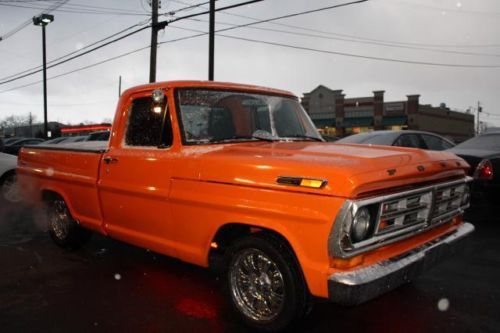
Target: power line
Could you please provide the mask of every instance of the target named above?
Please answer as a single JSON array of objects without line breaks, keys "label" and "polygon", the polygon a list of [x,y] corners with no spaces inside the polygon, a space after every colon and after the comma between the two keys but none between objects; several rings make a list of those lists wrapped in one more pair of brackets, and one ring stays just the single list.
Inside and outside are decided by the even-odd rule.
[{"label": "power line", "polygon": [[[144,50],[149,49],[149,45],[144,47],[131,51],[109,58],[103,60],[95,63],[78,68],[49,78],[46,80],[51,80],[84,70],[118,59],[132,54]],[[19,89],[35,85],[43,82],[43,80],[37,81],[15,87],[0,91],[0,94]]]},{"label": "power line", "polygon": [[500,117],[500,114],[496,114],[483,111],[481,111],[481,113],[486,114],[488,116],[496,117]]},{"label": "power line", "polygon": [[[500,65],[484,65],[462,64],[438,63],[432,62],[416,61],[392,58],[377,57],[343,52],[324,50],[301,46],[281,43],[234,36],[229,35],[225,35],[218,33],[225,31],[232,30],[238,27],[230,27],[230,28],[221,29],[216,31],[217,35],[222,37],[256,43],[258,43],[295,49],[320,53],[344,56],[357,58],[390,62],[402,63],[418,65],[422,65],[446,67],[473,68],[500,68]],[[198,30],[179,27],[172,27],[178,29],[195,32],[203,32]],[[246,27],[249,24],[244,24],[239,27]],[[256,24],[259,22],[254,22],[250,24]],[[267,21],[269,20],[262,20]]]},{"label": "power line", "polygon": [[[26,27],[32,24],[32,20],[31,18],[29,19],[10,31],[0,37],[0,41],[2,41],[12,36]],[[65,4],[68,0],[62,0],[57,2],[51,6],[46,8],[44,7],[38,8],[43,10],[44,11],[38,14],[39,15],[43,13],[49,13],[54,10]],[[0,3],[0,5],[4,5],[2,4]]]},{"label": "power line", "polygon": [[438,11],[442,13],[445,12],[445,13],[449,12],[457,14],[467,14],[487,16],[499,16],[500,12],[492,12],[478,11],[462,9],[461,5],[456,8],[445,8],[432,6],[423,4],[406,1],[396,0],[398,1],[393,1],[396,3],[400,5],[405,5],[415,7],[419,7],[425,9],[436,11]]},{"label": "power line", "polygon": [[[444,48],[489,48],[500,47],[500,44],[443,44],[415,43],[405,42],[390,40],[370,38],[365,37],[356,35],[336,33],[329,31],[294,25],[282,23],[283,22],[269,22],[270,24],[304,31],[313,32],[324,34],[331,36],[336,36],[357,39],[364,41],[378,42],[385,43],[402,45],[413,46]],[[221,13],[227,16],[232,16],[257,21],[261,19],[245,15],[227,12]],[[187,5],[191,5],[188,3],[183,1],[177,0],[169,0],[177,3]]]},{"label": "power line", "polygon": [[[52,68],[60,65],[80,57],[95,51],[106,46],[114,43],[146,29],[150,27],[149,25],[144,27],[137,29],[127,34],[90,49],[86,51],[60,61],[47,66],[47,68]],[[1,85],[15,81],[35,74],[41,72],[41,69],[38,70],[35,70],[19,76],[0,82],[0,86]]]},{"label": "power line", "polygon": [[[148,25],[141,28],[135,30],[125,35],[116,38],[109,41],[105,43],[94,47],[82,53],[81,50],[75,51],[58,58],[67,58],[58,62],[51,61],[51,65],[46,68],[52,68],[60,65],[80,57],[123,39],[151,27],[151,25]],[[7,79],[1,81],[0,85],[6,84],[35,74],[41,72],[41,69],[36,69],[31,71],[26,72],[26,71],[21,72],[22,74],[18,73],[14,75],[10,75]],[[170,21],[159,22],[159,25],[166,26],[168,23],[175,22],[185,19],[207,14],[207,12],[201,12],[176,18]],[[221,11],[238,7],[258,2],[261,2],[265,0],[252,0],[248,1],[223,7],[217,8],[216,11]],[[100,43],[103,41],[122,33],[122,32],[130,29],[130,27],[119,32],[91,44],[92,46]],[[68,55],[78,53],[76,52],[81,52],[69,58],[68,59]],[[89,46],[85,47],[88,48]]]},{"label": "power line", "polygon": [[[183,4],[188,6],[186,7],[184,7],[178,10],[171,11],[161,14],[162,15],[167,15],[171,16],[182,11],[187,11],[202,7],[203,6],[210,3],[209,1],[201,3],[197,4],[193,4],[185,3]],[[216,0],[217,3],[218,0]],[[175,2],[177,2],[176,0]]]},{"label": "power line", "polygon": [[141,12],[134,9],[128,9],[120,7],[121,8],[113,7],[108,7],[98,6],[79,4],[75,4],[69,3],[71,4],[67,4],[66,7],[79,8],[87,8],[97,10],[109,10],[127,12],[138,13],[142,13]]},{"label": "power line", "polygon": [[[53,76],[46,80],[50,80],[62,77],[84,70],[109,62],[122,58],[127,56],[144,50],[149,49],[149,45],[142,47],[122,54],[105,59],[89,65],[83,66],[73,70]],[[199,33],[199,34],[182,37],[162,42],[158,44],[163,44],[172,43],[189,39],[206,35],[208,33]],[[37,81],[15,87],[0,91],[0,94],[27,87],[35,85],[43,82],[43,80]]]},{"label": "power line", "polygon": [[[78,50],[70,52],[64,55],[51,60],[46,64],[52,64],[59,60],[66,58],[74,54],[82,51],[109,39],[119,35],[133,28],[147,23],[143,21],[135,24],[119,31],[113,34],[84,46]],[[41,66],[36,66],[17,73],[9,75],[0,79],[0,84],[3,84],[3,81],[30,72],[27,76],[35,74],[41,71],[42,64]],[[18,77],[21,78],[23,77]]]},{"label": "power line", "polygon": [[[335,37],[330,37],[316,34],[296,32],[291,31],[287,30],[258,27],[247,26],[246,28],[265,31],[276,32],[294,35],[298,36],[311,37],[330,40],[334,40],[350,42],[354,43],[367,44],[397,48],[419,50],[442,53],[476,56],[500,57],[500,54],[481,53],[473,52],[467,52],[448,50],[421,47],[407,46],[387,43],[364,41],[352,39]],[[232,26],[237,27],[240,25],[218,21],[217,22],[218,24]],[[199,22],[208,22],[207,20],[197,19],[190,19],[188,20]]]},{"label": "power line", "polygon": [[[220,32],[231,30],[244,27],[252,26],[258,24],[265,23],[288,18],[309,14],[324,11],[347,6],[362,3],[369,0],[356,0],[358,1],[353,1],[319,8],[285,15],[267,19],[265,19],[228,28],[217,30]],[[185,16],[168,21],[163,22],[165,25],[173,23],[182,20],[187,19],[204,14],[208,14],[209,11],[199,13]],[[229,9],[239,7],[235,5],[232,5],[221,8],[215,9],[218,11],[224,9]],[[252,1],[248,1],[248,3],[251,3],[263,1],[264,0],[256,0]],[[159,24],[163,23],[161,22]]]},{"label": "power line", "polygon": [[[82,7],[76,7],[66,6],[65,5],[66,9],[53,9],[53,11],[70,13],[87,14],[109,14],[124,15],[141,16],[145,16],[149,14],[147,14],[138,12],[134,12],[124,11],[120,9],[108,10],[100,10]],[[0,6],[9,7],[21,8],[30,9],[44,9],[44,7],[39,5],[26,5],[18,4],[0,3]]]},{"label": "power line", "polygon": [[[404,60],[372,57],[331,51],[308,48],[303,47],[272,42],[268,42],[259,40],[254,40],[247,38],[232,36],[222,35],[218,34],[223,37],[247,41],[249,42],[262,43],[271,45],[291,48],[338,55],[349,56],[366,59],[375,60],[424,65],[452,67],[463,67],[484,68],[486,67],[473,65],[472,66],[455,64],[446,64],[423,62],[408,61]],[[64,76],[83,70],[124,57],[129,55],[149,48],[149,45],[117,56],[116,56],[67,72],[49,78],[49,80]],[[204,32],[175,26],[170,26],[173,28],[199,32],[196,34],[158,43],[159,45],[169,43],[186,40],[206,35],[208,33]],[[40,83],[42,81],[38,81],[1,91],[0,94],[30,86]],[[218,30],[218,32],[236,29],[238,27],[232,27],[226,29]],[[268,22],[275,19],[280,19],[278,18],[274,18],[270,19],[262,20]],[[486,68],[499,68],[500,66],[491,66]],[[239,27],[249,26],[248,24],[244,24]],[[250,24],[257,24],[263,22],[254,22]],[[310,13],[308,11],[303,13]]]},{"label": "power line", "polygon": [[[58,58],[59,59],[63,58],[67,58],[58,62],[54,63],[55,60],[53,60],[51,65],[46,68],[51,68],[62,64],[75,59],[118,41],[146,29],[150,27],[150,25],[148,25],[112,40],[104,44],[102,44],[82,53],[80,53],[72,57],[68,58],[69,55],[80,51],[75,51],[71,53]],[[9,76],[8,79],[1,81],[0,85],[6,84],[15,81],[35,74],[41,71],[41,69],[37,69],[30,72],[23,71],[21,75],[16,74],[14,78],[13,75]],[[220,11],[254,3],[264,1],[262,0],[253,0],[227,6],[216,9],[216,11]],[[207,14],[203,12],[180,17],[171,21],[176,22],[184,19]],[[130,27],[119,32],[91,44],[94,45],[99,43],[125,31],[130,29]],[[1,91],[4,92],[29,86],[35,84],[40,83],[35,81],[35,83],[19,86],[12,89]],[[140,49],[132,51],[121,56],[124,56],[138,51],[145,48],[140,48]],[[116,59],[116,57],[112,57],[103,62],[105,62]],[[88,68],[89,67],[82,67],[80,70]],[[66,74],[72,73],[71,71]]]},{"label": "power line", "polygon": [[[48,62],[49,65],[57,61],[79,52],[102,42],[116,36],[137,26],[143,25],[144,24],[151,19],[146,20],[148,21],[143,21],[136,24],[128,27],[118,32],[99,40],[85,46],[77,50],[64,55],[54,59]],[[22,71],[15,74],[12,74],[2,78],[0,78],[0,82],[35,70],[41,69],[42,65],[40,65]],[[204,2],[197,4],[188,4],[187,7],[183,7],[169,12],[173,15],[176,13],[184,11],[186,9],[193,9],[201,6],[209,2]],[[24,2],[24,1],[13,1],[16,2]],[[43,0],[36,0],[39,1],[45,1]],[[91,7],[97,7],[95,6],[88,6]],[[33,72],[34,74],[38,72]],[[28,2],[32,1],[25,1]],[[31,20],[28,21],[31,22]]]},{"label": "power line", "polygon": [[[325,50],[321,50],[299,46],[265,41],[233,36],[224,35],[218,34],[223,37],[252,42],[284,47],[331,54],[354,57],[366,59],[412,64],[438,66],[453,67],[484,68],[499,68],[500,66],[492,65],[467,65],[455,64],[437,63],[412,61],[397,59],[375,57]],[[70,74],[82,70],[96,66],[103,63],[111,61],[148,48],[148,46],[138,49],[86,66],[49,78],[52,79]],[[159,45],[198,37],[208,34],[205,32],[199,31],[192,29],[177,27],[172,27],[174,28],[198,32],[197,34],[184,37],[172,40],[160,42]],[[232,30],[237,28],[265,22],[269,22],[285,17],[281,16],[279,17],[273,18],[229,28],[217,30],[217,32]],[[39,83],[39,81],[25,85],[16,87],[6,90],[0,92],[1,93],[25,87]],[[320,9],[302,12],[303,15],[311,12],[316,12]],[[284,16],[286,17],[299,15],[301,13],[295,13]]]},{"label": "power line", "polygon": [[[51,102],[50,106],[53,107],[59,107],[76,106],[80,106],[91,105],[108,103],[113,101],[115,100],[108,99],[110,100],[105,100],[89,102],[75,103],[64,103],[60,104],[58,103],[52,104]],[[37,106],[40,104],[34,103],[23,103],[15,102],[1,101],[0,103],[3,105],[7,104],[8,105],[14,105],[33,106]]]},{"label": "power line", "polygon": [[[209,9],[208,11],[200,12],[193,14],[187,15],[169,20],[163,21],[158,23],[161,27],[165,27],[169,24],[179,21],[203,15],[209,14],[210,13]],[[252,0],[240,3],[226,6],[217,8],[214,10],[217,12],[235,8],[260,2],[265,1],[263,0]],[[367,1],[369,0],[360,0],[362,2]]]},{"label": "power line", "polygon": [[[47,79],[50,80],[62,77],[84,70],[109,62],[119,59],[124,57],[144,50],[149,49],[149,45],[115,56],[108,58],[98,62],[75,69],[49,78]],[[312,49],[306,48],[298,47],[290,45],[267,42],[232,36],[220,35],[219,36],[235,39],[248,41],[253,42],[271,44],[271,45],[287,47],[298,48],[305,50],[312,51],[318,51],[322,53],[333,53],[337,55],[340,53],[336,52]],[[160,42],[159,45],[164,44],[177,42],[186,40],[206,35],[209,33],[199,31],[201,32],[196,34],[178,38]],[[0,95],[1,94],[38,84],[42,82],[42,80],[33,82],[8,89],[0,91]],[[171,26],[171,28],[175,28],[185,30],[189,30],[193,31],[193,29],[189,29]],[[422,63],[429,65],[437,65],[439,64]],[[363,59],[367,57],[362,56]]]},{"label": "power line", "polygon": [[236,39],[251,42],[284,47],[321,53],[331,54],[351,57],[374,60],[389,62],[393,62],[410,64],[423,65],[433,66],[448,67],[471,68],[500,68],[500,65],[484,65],[462,64],[438,63],[433,62],[415,61],[400,59],[368,56],[356,54],[334,51],[323,50],[293,45],[274,42],[264,41],[247,38],[225,35],[219,35],[220,36],[232,39]]}]

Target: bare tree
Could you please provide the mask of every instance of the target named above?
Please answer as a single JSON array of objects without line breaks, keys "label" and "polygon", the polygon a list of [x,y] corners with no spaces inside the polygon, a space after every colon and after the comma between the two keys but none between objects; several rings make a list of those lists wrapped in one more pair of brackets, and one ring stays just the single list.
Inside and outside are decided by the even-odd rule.
[{"label": "bare tree", "polygon": [[29,114],[23,115],[14,115],[8,116],[0,120],[0,128],[11,128],[23,126],[27,126],[32,125],[35,121],[36,118],[30,112]]},{"label": "bare tree", "polygon": [[[16,135],[16,128],[26,126],[30,126],[30,132],[32,132],[31,127],[37,118],[30,113],[23,115],[14,115],[8,116],[0,120],[0,136],[11,135]],[[6,129],[13,129],[7,132]],[[9,133],[11,134],[6,134]]]}]

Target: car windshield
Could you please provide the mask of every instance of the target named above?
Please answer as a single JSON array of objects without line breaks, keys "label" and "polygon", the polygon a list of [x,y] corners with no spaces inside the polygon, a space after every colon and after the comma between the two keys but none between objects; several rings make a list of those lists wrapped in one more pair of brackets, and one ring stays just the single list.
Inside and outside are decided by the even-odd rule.
[{"label": "car windshield", "polygon": [[352,135],[341,139],[335,142],[338,143],[353,143],[366,144],[387,145],[391,145],[394,140],[394,135],[386,133],[381,133],[374,132],[370,133],[364,133]]},{"label": "car windshield", "polygon": [[178,89],[176,96],[182,125],[184,142],[188,144],[200,144],[222,142],[230,142],[262,140],[266,141],[291,140],[302,140],[323,141],[313,124],[297,100],[290,97],[240,92],[196,89]]},{"label": "car windshield", "polygon": [[467,149],[490,150],[500,150],[500,133],[498,134],[494,134],[478,136],[470,139],[462,143],[455,146],[455,148],[462,149]]}]

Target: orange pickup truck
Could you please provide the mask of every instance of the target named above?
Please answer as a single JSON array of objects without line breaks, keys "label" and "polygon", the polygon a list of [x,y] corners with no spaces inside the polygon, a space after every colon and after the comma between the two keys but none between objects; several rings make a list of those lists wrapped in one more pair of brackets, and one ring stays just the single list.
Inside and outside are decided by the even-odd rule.
[{"label": "orange pickup truck", "polygon": [[90,142],[26,147],[20,152],[17,174],[26,199],[46,206],[49,233],[58,245],[72,249],[82,245],[92,231],[198,265],[217,269],[223,279],[228,298],[235,310],[245,322],[255,328],[271,331],[283,329],[308,312],[315,297],[343,304],[357,304],[373,298],[415,278],[421,272],[456,252],[474,229],[472,225],[463,221],[463,211],[469,204],[469,179],[466,175],[467,163],[453,154],[408,148],[328,143],[323,141],[296,97],[289,92],[252,86],[224,83],[183,81],[151,84],[132,88],[123,93],[118,104],[109,143]]}]

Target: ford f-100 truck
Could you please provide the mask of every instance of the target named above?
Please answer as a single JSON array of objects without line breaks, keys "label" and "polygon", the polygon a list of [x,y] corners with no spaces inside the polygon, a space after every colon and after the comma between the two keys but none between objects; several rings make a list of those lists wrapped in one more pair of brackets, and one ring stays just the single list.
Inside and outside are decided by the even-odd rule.
[{"label": "ford f-100 truck", "polygon": [[289,92],[252,86],[226,83],[183,81],[144,85],[127,90],[119,99],[109,143],[89,142],[58,145],[42,145],[22,148],[16,172],[25,198],[46,207],[49,233],[56,243],[65,248],[74,249],[83,244],[92,231],[198,265],[218,269],[233,308],[245,322],[255,328],[271,331],[283,329],[307,313],[314,298],[324,298],[342,304],[357,304],[372,299],[413,279],[424,270],[446,258],[461,248],[474,227],[463,221],[464,209],[469,206],[468,164],[454,154],[407,148],[349,144],[336,144],[323,141],[296,97]]}]

